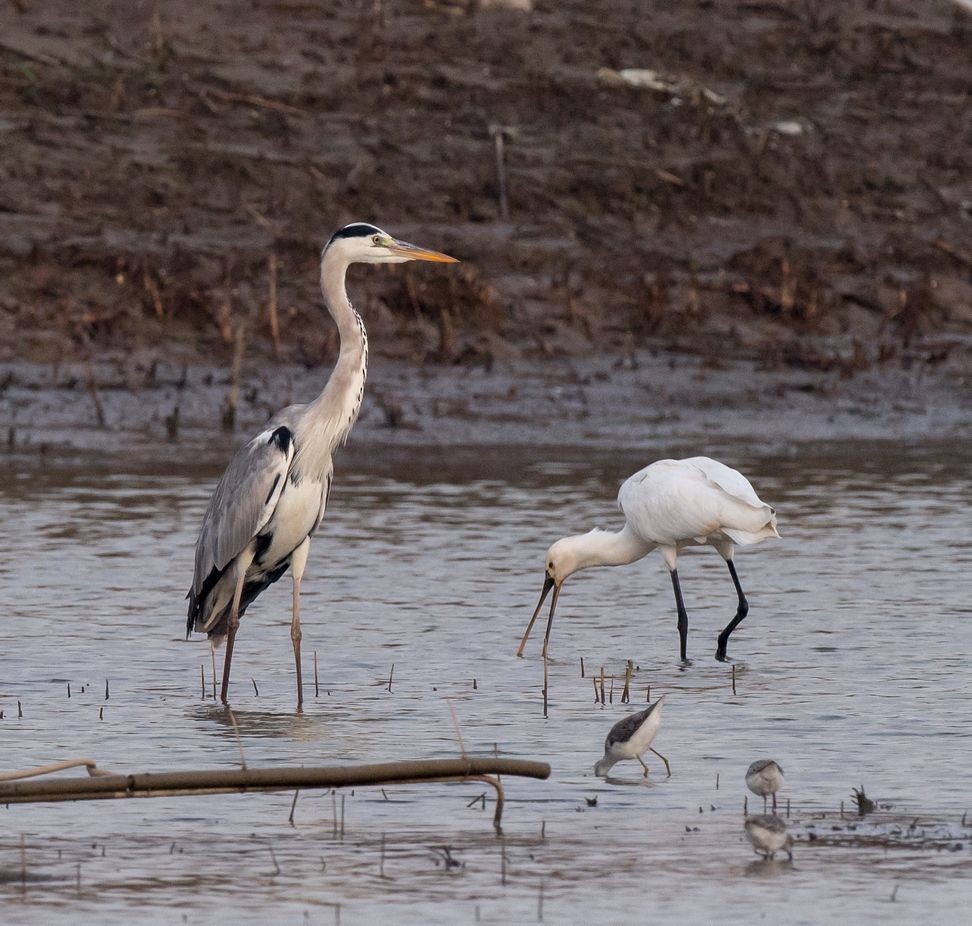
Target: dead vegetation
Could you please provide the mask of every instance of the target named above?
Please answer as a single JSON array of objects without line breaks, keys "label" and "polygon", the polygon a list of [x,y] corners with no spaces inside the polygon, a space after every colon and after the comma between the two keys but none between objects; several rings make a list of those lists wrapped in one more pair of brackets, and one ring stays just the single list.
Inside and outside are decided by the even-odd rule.
[{"label": "dead vegetation", "polygon": [[969,17],[945,1],[867,0],[745,4],[708,0],[675,9],[664,3],[630,4],[336,3],[325,16],[312,4],[233,5],[231,29],[218,28],[208,7],[181,2],[128,8],[112,17],[61,0],[9,7],[0,47],[0,329],[5,357],[84,358],[106,349],[233,355],[243,325],[248,349],[314,364],[330,356],[335,344],[316,290],[316,256],[327,233],[346,220],[369,219],[463,258],[462,272],[355,277],[356,298],[370,325],[374,349],[423,362],[490,362],[501,355],[623,351],[648,343],[700,352],[714,363],[730,353],[846,375],[887,362],[967,363],[972,285],[963,154],[972,141],[964,107],[972,77]]}]

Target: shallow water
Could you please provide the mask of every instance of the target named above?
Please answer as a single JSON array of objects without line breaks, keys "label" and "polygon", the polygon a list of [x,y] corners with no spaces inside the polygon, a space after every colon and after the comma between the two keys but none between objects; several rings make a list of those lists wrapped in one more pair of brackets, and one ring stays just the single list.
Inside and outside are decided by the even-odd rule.
[{"label": "shallow water", "polygon": [[[722,560],[710,549],[686,552],[679,567],[690,618],[689,667],[679,667],[671,586],[657,555],[629,568],[582,573],[565,586],[552,636],[548,718],[543,715],[540,623],[523,660],[513,655],[542,583],[543,552],[562,533],[620,524],[613,500],[619,481],[647,460],[627,453],[486,448],[460,450],[352,448],[342,455],[326,524],[313,549],[302,596],[307,713],[295,716],[287,579],[264,594],[243,619],[230,696],[248,765],[334,764],[455,755],[454,706],[467,751],[550,761],[550,782],[507,779],[503,840],[490,829],[492,799],[467,807],[484,786],[474,783],[344,791],[344,834],[339,833],[342,794],[302,792],[290,826],[291,794],[12,806],[0,812],[0,901],[4,922],[264,922],[271,911],[284,922],[399,923],[665,920],[688,924],[770,917],[777,922],[953,921],[972,898],[972,828],[961,825],[972,781],[972,730],[968,662],[972,641],[972,551],[968,459],[957,445],[845,444],[794,446],[767,456],[733,444],[713,450],[749,474],[762,498],[778,507],[783,540],[740,552],[736,563],[752,609],[729,643],[737,674],[712,658],[716,636],[734,612],[734,593]],[[195,533],[223,457],[187,463],[160,454],[157,460],[8,457],[0,498],[0,609],[6,621],[0,672],[2,766],[15,769],[82,754],[118,772],[237,766],[241,758],[232,724],[200,687],[200,665],[212,683],[206,642],[184,642],[184,594],[190,580]],[[797,843],[793,864],[757,862],[741,832],[745,768],[766,754],[782,763]],[[646,699],[669,692],[657,747],[673,764],[670,780],[657,759],[646,781],[635,763],[620,764],[608,783],[591,775],[608,727]],[[853,841],[885,832],[867,823],[850,832],[837,810],[860,784],[884,806],[877,818],[906,832],[894,845]],[[581,656],[587,672],[617,675],[612,704],[595,704],[591,680],[580,676]],[[626,658],[636,665],[631,706],[619,703]],[[20,833],[25,834],[29,882],[21,885]],[[313,698],[312,651],[320,662],[321,696]],[[650,458],[694,451],[656,447]]]}]

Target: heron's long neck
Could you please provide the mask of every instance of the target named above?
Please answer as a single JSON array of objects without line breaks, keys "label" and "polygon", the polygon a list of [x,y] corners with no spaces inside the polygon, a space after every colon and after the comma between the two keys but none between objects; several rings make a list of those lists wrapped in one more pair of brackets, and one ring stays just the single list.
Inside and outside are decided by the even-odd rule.
[{"label": "heron's long neck", "polygon": [[340,344],[338,360],[321,394],[305,408],[304,434],[298,436],[298,456],[295,466],[299,474],[322,474],[330,468],[332,451],[346,440],[359,412],[367,373],[368,345],[364,324],[347,297],[345,279],[348,263],[328,249],[323,255],[321,267],[321,287],[325,303],[338,328]]},{"label": "heron's long neck", "polygon": [[616,566],[629,564],[641,558],[654,549],[654,544],[646,543],[627,525],[618,532],[596,531],[571,538],[574,553],[579,569],[597,566]]}]

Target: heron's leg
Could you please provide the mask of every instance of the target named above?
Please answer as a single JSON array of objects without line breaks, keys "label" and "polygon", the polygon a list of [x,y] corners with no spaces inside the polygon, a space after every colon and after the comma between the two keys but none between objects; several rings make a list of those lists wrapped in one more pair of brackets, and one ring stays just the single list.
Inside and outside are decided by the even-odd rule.
[{"label": "heron's leg", "polygon": [[661,758],[666,768],[667,777],[671,778],[670,764],[666,757],[664,756],[652,747],[649,747],[650,751],[660,758]]},{"label": "heron's leg", "polygon": [[764,806],[764,814],[766,814],[768,808],[767,801],[767,796],[763,794]]},{"label": "heron's leg", "polygon": [[302,635],[300,624],[299,608],[300,586],[302,577],[306,564],[311,539],[307,537],[297,548],[292,555],[291,564],[293,583],[292,616],[291,636],[294,653],[297,683],[297,711],[302,712],[303,694],[300,646]]},{"label": "heron's leg", "polygon": [[772,810],[775,815],[777,808],[777,802],[776,795],[777,794],[773,793],[772,798]]},{"label": "heron's leg", "polygon": [[716,656],[718,660],[726,661],[726,650],[729,637],[738,624],[747,616],[749,608],[748,602],[741,587],[733,560],[729,557],[726,561],[738,596],[738,605],[736,615],[719,635]]},{"label": "heron's leg", "polygon": [[249,562],[237,561],[237,567],[238,573],[228,623],[221,692],[221,701],[225,706],[228,702],[228,689],[233,651],[236,633],[240,623],[239,610],[242,593]]},{"label": "heron's leg", "polygon": [[643,776],[648,778],[649,773],[649,769],[640,754],[637,758],[639,762],[642,766],[644,770]]},{"label": "heron's leg", "polygon": [[677,626],[680,639],[680,657],[683,662],[687,661],[687,646],[688,618],[683,600],[677,571],[674,567],[671,571],[671,576],[678,614]]}]

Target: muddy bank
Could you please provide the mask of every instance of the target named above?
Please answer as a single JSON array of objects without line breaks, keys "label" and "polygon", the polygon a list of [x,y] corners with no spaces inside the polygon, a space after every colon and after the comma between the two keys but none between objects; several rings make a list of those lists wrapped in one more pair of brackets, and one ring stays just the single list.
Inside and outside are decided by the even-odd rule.
[{"label": "muddy bank", "polygon": [[[851,374],[773,367],[754,362],[712,363],[702,358],[658,351],[595,359],[499,363],[489,370],[478,367],[432,367],[379,358],[373,362],[361,415],[342,457],[379,448],[448,446],[452,453],[483,447],[532,448],[549,457],[568,445],[640,450],[652,457],[667,453],[717,452],[720,447],[743,440],[763,448],[805,441],[859,440],[903,442],[967,440],[972,433],[972,386],[968,380],[923,363]],[[142,455],[153,459],[170,454],[183,465],[191,461],[224,461],[230,451],[284,405],[313,399],[325,381],[330,368],[254,362],[244,364],[238,387],[239,401],[233,426],[227,425],[226,410],[233,383],[227,366],[168,362],[146,352],[93,363],[0,364],[0,432],[8,452],[35,454],[54,447]]]},{"label": "muddy bank", "polygon": [[[61,362],[152,345],[166,357],[227,355],[241,325],[251,350],[271,354],[271,309],[275,307],[280,334],[275,353],[292,362],[316,364],[332,353],[335,338],[316,293],[316,252],[333,227],[363,217],[462,257],[461,270],[355,273],[355,301],[370,323],[376,353],[402,361],[491,362],[533,355],[581,357],[653,346],[823,370],[833,367],[833,341],[853,368],[899,364],[904,353],[955,368],[967,366],[972,297],[968,191],[961,161],[972,140],[966,113],[971,76],[969,14],[946,0],[787,4],[702,0],[689,4],[537,1],[529,14],[487,8],[474,2],[333,3],[327,7],[287,0],[266,4],[55,3],[6,3],[0,39],[0,346],[2,356]],[[504,212],[498,182],[495,140],[502,133],[507,196]]]}]

